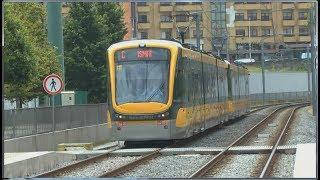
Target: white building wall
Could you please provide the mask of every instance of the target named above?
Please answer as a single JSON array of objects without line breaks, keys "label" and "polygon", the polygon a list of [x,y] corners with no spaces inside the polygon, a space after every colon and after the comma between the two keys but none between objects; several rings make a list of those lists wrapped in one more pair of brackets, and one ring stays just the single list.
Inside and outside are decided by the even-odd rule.
[{"label": "white building wall", "polygon": [[[39,98],[36,98],[24,104],[22,104],[22,108],[32,108],[39,107]],[[16,101],[12,101],[12,102],[6,99],[4,99],[4,110],[16,109]]]}]

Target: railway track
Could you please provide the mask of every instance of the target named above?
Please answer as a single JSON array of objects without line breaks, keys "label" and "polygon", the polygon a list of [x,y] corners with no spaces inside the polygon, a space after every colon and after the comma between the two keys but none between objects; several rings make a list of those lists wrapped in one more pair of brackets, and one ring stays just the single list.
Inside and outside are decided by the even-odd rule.
[{"label": "railway track", "polygon": [[74,170],[75,169],[82,168],[89,165],[90,164],[92,164],[100,160],[109,158],[110,152],[115,151],[122,148],[119,146],[114,146],[108,149],[109,151],[105,153],[89,158],[79,161],[76,162],[66,166],[62,167],[46,172],[39,174],[33,177],[34,178],[53,177],[55,177],[64,172],[69,172]]},{"label": "railway track", "polygon": [[285,135],[285,133],[290,125],[290,124],[292,121],[294,114],[295,113],[297,109],[301,108],[304,106],[299,106],[297,107],[296,107],[292,110],[290,115],[288,119],[287,118],[286,123],[281,132],[281,133],[278,138],[276,142],[273,146],[272,151],[270,154],[268,159],[264,166],[262,171],[259,177],[260,178],[265,178],[270,176],[272,165],[274,162],[276,155],[276,151],[280,144],[281,146]]},{"label": "railway track", "polygon": [[[125,163],[120,164],[117,168],[115,165],[112,169],[104,169],[104,170],[100,168],[100,173],[93,173],[92,176],[99,177],[113,177],[118,176],[133,169],[138,166],[158,157],[161,155],[161,150],[171,147],[176,147],[182,144],[188,143],[189,141],[193,141],[199,137],[200,135],[191,138],[187,140],[176,143],[168,147],[160,148],[156,149],[155,151],[144,156],[132,158],[127,159]],[[78,175],[71,172],[75,171],[80,171],[85,172],[88,167],[94,166],[99,166],[99,163],[105,161],[107,162],[111,158],[109,153],[120,148],[115,149],[103,154],[90,158],[86,159],[64,167],[60,168],[35,176],[36,177],[62,177],[67,176],[72,177]],[[250,114],[270,106],[260,107],[249,113]],[[219,154],[224,154],[224,151]],[[227,148],[228,150],[231,146]],[[284,107],[278,108],[280,109]],[[89,177],[88,175],[85,177]],[[214,160],[212,161],[218,161]],[[80,175],[81,177],[81,172]],[[196,177],[198,176],[193,176]]]},{"label": "railway track", "polygon": [[189,178],[195,178],[206,177],[207,172],[211,172],[214,171],[214,167],[220,163],[228,154],[230,148],[239,145],[244,142],[247,143],[248,139],[255,133],[264,125],[275,117],[276,113],[280,112],[280,111],[289,107],[297,106],[298,105],[298,107],[296,107],[292,110],[290,115],[285,124],[282,128],[281,134],[278,137],[276,142],[272,147],[272,151],[267,161],[264,166],[261,170],[261,174],[259,176],[260,178],[267,177],[270,172],[270,167],[272,160],[274,160],[275,153],[277,149],[290,122],[296,109],[303,107],[306,104],[304,104],[293,104],[278,108],[271,113],[254,126],[244,134],[237,139],[217,155],[215,156],[211,159],[205,164],[197,170],[191,175],[190,174]]}]

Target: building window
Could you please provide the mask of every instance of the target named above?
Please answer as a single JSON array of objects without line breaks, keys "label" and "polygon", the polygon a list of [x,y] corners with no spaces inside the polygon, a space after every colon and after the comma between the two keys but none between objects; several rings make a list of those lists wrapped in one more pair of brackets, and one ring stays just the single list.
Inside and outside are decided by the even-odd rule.
[{"label": "building window", "polygon": [[138,15],[138,23],[147,23],[147,15]]},{"label": "building window", "polygon": [[257,20],[257,12],[255,11],[248,11],[247,17],[248,15],[248,20],[251,21]]},{"label": "building window", "polygon": [[160,2],[160,6],[171,6],[171,3],[164,2]]},{"label": "building window", "polygon": [[254,50],[260,50],[261,48],[259,44],[253,43],[252,42],[251,49]]},{"label": "building window", "polygon": [[268,36],[273,35],[272,30],[269,28],[265,28],[263,29],[262,30],[262,36]]},{"label": "building window", "polygon": [[[192,20],[195,21],[196,21],[197,15],[192,15]],[[199,14],[200,18],[200,21],[202,21],[202,14]]]},{"label": "building window", "polygon": [[180,14],[176,15],[176,22],[187,22],[189,19],[190,18],[186,15],[185,14],[187,13],[182,13],[184,14]]},{"label": "building window", "polygon": [[147,3],[145,2],[137,2],[137,6],[147,6]]},{"label": "building window", "polygon": [[165,30],[167,31],[162,31],[161,34],[161,38],[164,39],[171,39],[172,35],[171,37],[172,31],[170,30]]},{"label": "building window", "polygon": [[293,36],[294,32],[294,27],[284,27],[283,32],[284,36]]},{"label": "building window", "polygon": [[201,5],[203,3],[201,2],[192,2],[192,4],[197,4]]},{"label": "building window", "polygon": [[140,32],[140,39],[148,39],[148,32]]},{"label": "building window", "polygon": [[309,28],[307,27],[299,27],[299,35],[302,36],[309,36]]},{"label": "building window", "polygon": [[299,12],[299,20],[307,20],[308,18],[308,12],[302,11],[304,12]]},{"label": "building window", "polygon": [[292,11],[286,11],[284,12],[283,13],[283,20],[292,20],[293,19],[292,15]]},{"label": "building window", "polygon": [[265,11],[261,12],[261,21],[268,21],[272,18],[270,18],[271,14],[270,11]]},{"label": "building window", "polygon": [[161,22],[172,22],[172,16],[170,15],[160,15],[160,18]]},{"label": "building window", "polygon": [[252,37],[257,36],[258,36],[258,30],[255,28],[250,28],[250,36],[254,36]]},{"label": "building window", "polygon": [[239,50],[249,50],[250,49],[250,45],[247,43],[237,43],[236,46],[238,47],[235,47]]},{"label": "building window", "polygon": [[271,49],[271,45],[269,44],[263,44],[262,46],[264,47],[262,48],[266,50]]},{"label": "building window", "polygon": [[236,36],[245,36],[245,30],[243,29],[236,29]]},{"label": "building window", "polygon": [[[196,30],[193,30],[193,37],[196,38]],[[200,35],[201,39],[203,36],[203,30],[201,30]]]},{"label": "building window", "polygon": [[174,4],[179,5],[186,5],[190,3],[186,2],[177,2]]},{"label": "building window", "polygon": [[244,21],[244,13],[236,13],[235,16],[235,20],[238,21]]}]

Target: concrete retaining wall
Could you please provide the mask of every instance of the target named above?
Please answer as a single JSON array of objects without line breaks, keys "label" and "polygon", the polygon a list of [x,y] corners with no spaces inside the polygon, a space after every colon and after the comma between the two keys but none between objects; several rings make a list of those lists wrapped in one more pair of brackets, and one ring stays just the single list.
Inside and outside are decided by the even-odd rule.
[{"label": "concrete retaining wall", "polygon": [[[308,76],[307,72],[295,73],[291,73],[269,72],[265,72],[265,87],[266,93],[290,92],[308,91]],[[260,72],[259,73],[255,73],[251,72],[249,76],[249,90],[250,94],[258,93],[262,93],[262,76]],[[310,89],[311,87],[311,74],[309,78],[310,80]]]},{"label": "concrete retaining wall", "polygon": [[53,132],[28,136],[17,138],[6,140],[4,142],[4,152],[21,152],[44,151],[57,151],[57,145],[61,143],[93,143],[94,145],[106,142],[108,141],[109,137],[111,137],[111,131],[107,127],[107,123],[102,124],[77,128]]},{"label": "concrete retaining wall", "polygon": [[51,170],[57,166],[58,164],[71,162],[75,160],[77,156],[70,154],[62,154],[54,152],[50,152],[46,151],[44,152],[39,152],[17,153],[7,153],[6,152],[5,157],[10,156],[6,159],[5,158],[4,166],[4,177],[7,178],[20,178],[34,175],[46,171]]}]

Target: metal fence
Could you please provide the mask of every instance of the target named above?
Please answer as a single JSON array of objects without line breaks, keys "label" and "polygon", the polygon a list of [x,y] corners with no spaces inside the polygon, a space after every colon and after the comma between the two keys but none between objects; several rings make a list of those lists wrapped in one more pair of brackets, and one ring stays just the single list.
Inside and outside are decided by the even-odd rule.
[{"label": "metal fence", "polygon": [[68,129],[99,124],[106,123],[106,112],[107,104],[87,104],[85,105],[59,106],[54,108],[54,121],[53,123],[52,111],[52,107],[30,108],[26,109],[22,109],[4,110],[4,139],[8,139],[18,137],[36,134]]},{"label": "metal fence", "polygon": [[[290,92],[272,93],[265,93],[265,100],[264,104],[282,103],[285,102],[310,102],[311,98],[311,92],[306,91],[303,91],[299,92]],[[262,93],[259,93],[255,94],[250,94],[250,100],[251,106],[256,106],[263,105],[263,95]]]},{"label": "metal fence", "polygon": [[[51,132],[55,130],[63,130],[67,129],[99,124],[106,123],[106,114],[107,104],[89,104],[85,105],[59,106],[54,108],[54,123],[52,116],[52,108],[50,107],[22,109],[4,110],[4,139],[7,139],[36,134],[42,133]],[[304,102],[310,100],[310,96],[311,96],[309,92],[285,92],[281,93],[265,93],[265,103],[297,102],[297,101]],[[261,94],[250,94],[251,107],[252,106],[262,105],[263,95]]]}]

